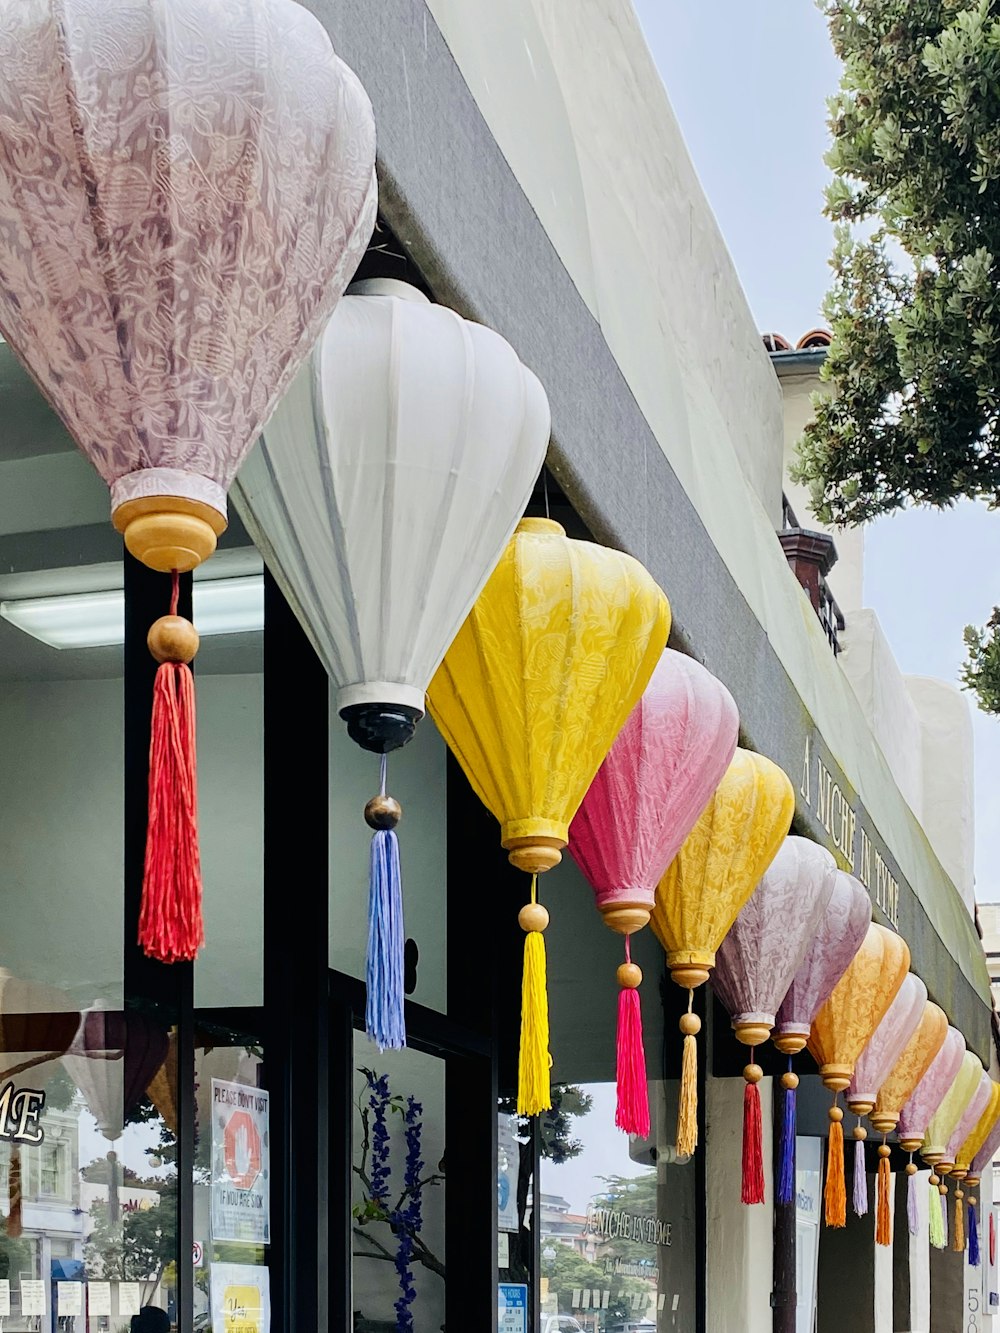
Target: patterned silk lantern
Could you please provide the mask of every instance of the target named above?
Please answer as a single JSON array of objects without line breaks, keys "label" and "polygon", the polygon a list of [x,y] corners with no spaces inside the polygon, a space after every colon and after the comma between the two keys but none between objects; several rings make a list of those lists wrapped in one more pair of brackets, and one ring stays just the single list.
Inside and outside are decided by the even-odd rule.
[{"label": "patterned silk lantern", "polygon": [[804,1049],[815,1017],[863,943],[871,922],[871,901],[863,885],[851,875],[838,870],[827,908],[817,927],[813,938],[778,1011],[774,1043],[782,1053],[791,1056]]},{"label": "patterned silk lantern", "polygon": [[959,1169],[958,1160],[963,1145],[991,1104],[993,1084],[988,1074],[982,1071],[975,1091],[954,1129],[946,1147],[944,1158],[936,1164],[935,1170],[941,1176],[950,1174],[956,1182],[954,1193],[954,1219],[952,1233],[952,1249],[960,1253],[966,1249],[965,1218],[963,1203],[964,1194],[960,1184],[968,1174],[967,1163]]},{"label": "patterned silk lantern", "polygon": [[380,791],[364,811],[373,835],[370,882],[367,1033],[383,1049],[405,1045],[402,893],[395,827],[402,809],[386,792],[386,754],[408,742],[425,710],[425,691],[440,661],[507,545],[544,460],[549,434],[549,409],[542,387],[501,336],[436,304],[407,284],[389,281],[384,294],[346,295],[243,469],[234,490],[237,508],[337,687],[337,707],[356,743],[381,756]]},{"label": "patterned silk lantern", "polygon": [[[947,1242],[947,1186],[944,1179],[954,1163],[948,1156],[950,1142],[978,1091],[984,1071],[979,1058],[972,1052],[966,1050],[954,1079],[928,1123],[921,1154],[933,1168],[930,1180],[931,1189],[939,1194],[939,1210],[935,1217],[934,1200],[931,1200],[932,1244],[941,1249]],[[953,1241],[957,1239],[961,1221],[960,1207],[953,1232]]]},{"label": "patterned silk lantern", "polygon": [[[864,1215],[868,1209],[864,1143],[867,1136],[860,1118],[874,1109],[879,1090],[897,1062],[923,1017],[927,1002],[927,986],[917,977],[909,972],[881,1021],[859,1057],[845,1099],[849,1107],[859,1118],[854,1130],[855,1151],[854,1168],[854,1207],[857,1215]],[[891,1221],[889,1207],[889,1150],[883,1133],[883,1143],[879,1146],[878,1189],[876,1224],[876,1243],[891,1245]]]},{"label": "patterned silk lantern", "polygon": [[669,649],[664,652],[650,681],[601,766],[571,824],[569,849],[591,885],[606,925],[625,935],[626,962],[619,967],[618,1051],[616,1124],[624,1131],[648,1137],[649,1112],[639,1006],[640,968],[630,960],[629,936],[647,924],[655,901],[655,888],[732,760],[738,737],[738,712],[727,689],[694,659]]},{"label": "patterned silk lantern", "polygon": [[[903,1107],[908,1101],[945,1043],[949,1029],[946,1015],[937,1005],[927,1000],[916,1027],[886,1078],[882,1081],[870,1119],[874,1128],[885,1136],[897,1126]],[[907,1202],[908,1223],[911,1234],[917,1234],[918,1218],[915,1188],[917,1167],[912,1161],[912,1153],[906,1168],[908,1197]]]},{"label": "patterned silk lantern", "polygon": [[432,680],[427,696],[431,713],[475,791],[501,824],[501,840],[513,865],[532,876],[531,899],[518,918],[526,934],[518,1102],[519,1114],[532,1115],[551,1106],[543,932],[549,915],[537,901],[537,875],[557,865],[569,836],[569,825],[607,752],[649,681],[665,647],[670,618],[667,600],[645,569],[630,556],[587,542],[568,539],[560,525],[545,518],[523,519]]},{"label": "patterned silk lantern", "polygon": [[374,124],[370,105],[356,78],[335,56],[321,24],[292,0],[144,0],[21,0],[0,11],[0,175],[0,329],[111,490],[113,520],[131,553],[154,570],[173,573],[172,611],[150,630],[150,650],[160,664],[154,696],[146,870],[139,938],[148,954],[164,961],[193,958],[203,940],[190,663],[199,645],[194,627],[177,616],[178,576],[209,556],[226,524],[226,493],[233,476],[364,252],[376,215]]},{"label": "patterned silk lantern", "polygon": [[970,1267],[978,1267],[980,1263],[980,1249],[976,1198],[972,1192],[980,1182],[973,1170],[973,1163],[1000,1117],[1000,1084],[990,1080],[989,1095],[984,1109],[976,1125],[958,1150],[953,1176],[965,1182],[967,1209],[966,1234]]},{"label": "patterned silk lantern", "polygon": [[959,1072],[966,1050],[964,1038],[956,1028],[949,1026],[941,1046],[900,1111],[897,1127],[898,1137],[901,1148],[911,1154],[920,1150],[932,1119]]},{"label": "patterned silk lantern", "polygon": [[[978,1186],[983,1173],[992,1173],[993,1159],[1000,1145],[1000,1086],[996,1084],[991,1105],[983,1118],[993,1117],[986,1132],[985,1138],[971,1159],[969,1173],[966,1179],[966,1187],[970,1191]],[[970,1194],[969,1201],[969,1263],[977,1267],[980,1259],[978,1233],[976,1222],[976,1198]],[[992,1207],[989,1211],[990,1224],[989,1231],[989,1261],[991,1265],[995,1263],[995,1233]]]},{"label": "patterned silk lantern", "polygon": [[830,1112],[830,1126],[825,1195],[825,1217],[827,1226],[846,1226],[846,1196],[844,1183],[842,1110],[837,1103],[838,1095],[848,1088],[858,1059],[898,992],[909,969],[910,953],[904,940],[887,928],[872,923],[868,929],[864,941],[814,1019],[807,1044],[816,1063],[825,1086],[836,1094]]},{"label": "patterned silk lantern", "polygon": [[[684,1040],[676,1151],[689,1156],[697,1145],[696,1037],[701,1021],[692,1011],[693,989],[708,979],[722,941],[786,837],[794,810],[794,794],[787,776],[771,760],[750,751],[737,749],[729,768],[657,888],[651,924],[666,954],[673,981],[689,990],[688,1011],[679,1021]],[[752,1061],[744,1073],[750,1083],[761,1077]]]},{"label": "patterned silk lantern", "polygon": [[[837,868],[833,856],[815,842],[802,837],[787,837],[718,949],[713,985],[730,1016],[737,1039],[751,1047],[751,1076],[745,1088],[743,1203],[764,1203],[763,1161],[757,1082],[759,1066],[753,1062],[753,1048],[766,1041],[775,1022],[777,1009],[798,969],[827,907],[836,882]],[[794,1119],[795,1074],[784,1077],[786,1115]],[[782,1149],[794,1139],[794,1128],[783,1130]]]}]

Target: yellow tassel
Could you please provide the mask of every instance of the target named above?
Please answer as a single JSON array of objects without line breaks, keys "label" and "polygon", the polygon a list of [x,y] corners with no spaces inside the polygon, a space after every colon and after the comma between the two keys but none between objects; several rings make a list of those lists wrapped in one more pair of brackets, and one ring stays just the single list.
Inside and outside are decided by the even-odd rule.
[{"label": "yellow tassel", "polygon": [[830,1119],[826,1177],[824,1197],[825,1224],[829,1227],[840,1228],[846,1226],[846,1191],[844,1162],[843,1111],[835,1104],[828,1113]]},{"label": "yellow tassel", "polygon": [[955,1200],[952,1239],[952,1248],[954,1252],[963,1252],[965,1248],[965,1231],[964,1220],[963,1193],[960,1188],[956,1188],[954,1195]]},{"label": "yellow tassel", "polygon": [[700,1018],[692,1012],[693,991],[689,990],[688,1012],[680,1019],[680,1029],[684,1035],[681,1079],[676,1138],[676,1150],[679,1155],[689,1157],[695,1152],[698,1141],[697,1108],[697,1050],[696,1037],[701,1025]]},{"label": "yellow tassel", "polygon": [[519,922],[526,932],[522,982],[521,1026],[519,1058],[518,1115],[534,1115],[551,1107],[549,1035],[549,1025],[546,980],[546,958],[543,931],[548,922],[548,913],[537,902],[537,877],[532,878],[532,902],[520,911]]},{"label": "yellow tassel", "polygon": [[879,1150],[877,1193],[876,1243],[883,1246],[892,1246],[891,1218],[889,1202],[890,1174],[889,1160],[890,1150],[884,1141]]}]

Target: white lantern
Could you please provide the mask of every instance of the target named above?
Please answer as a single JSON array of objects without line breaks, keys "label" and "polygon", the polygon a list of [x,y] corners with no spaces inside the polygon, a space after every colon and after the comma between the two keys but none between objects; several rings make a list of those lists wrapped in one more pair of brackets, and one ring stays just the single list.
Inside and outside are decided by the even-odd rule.
[{"label": "white lantern", "polygon": [[[497,563],[527,503],[547,448],[550,419],[545,391],[503,337],[436,304],[405,283],[383,280],[360,284],[343,299],[236,480],[234,498],[243,520],[337,686],[337,707],[356,743],[382,755],[407,743],[424,711],[429,681]],[[403,1046],[402,921],[394,827],[400,806],[386,795],[383,758],[381,793],[365,809],[374,834],[368,980],[368,1031],[381,1046]]]}]

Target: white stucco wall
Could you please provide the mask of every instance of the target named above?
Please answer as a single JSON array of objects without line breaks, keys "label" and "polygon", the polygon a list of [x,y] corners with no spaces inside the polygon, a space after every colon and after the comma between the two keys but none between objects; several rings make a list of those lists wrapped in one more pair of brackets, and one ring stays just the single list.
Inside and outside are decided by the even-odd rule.
[{"label": "white stucco wall", "polygon": [[919,718],[923,753],[923,821],[925,830],[945,870],[959,889],[970,911],[974,912],[975,901],[974,888],[975,821],[974,816],[974,747],[972,721],[967,698],[952,684],[928,677],[908,676],[904,681]]}]

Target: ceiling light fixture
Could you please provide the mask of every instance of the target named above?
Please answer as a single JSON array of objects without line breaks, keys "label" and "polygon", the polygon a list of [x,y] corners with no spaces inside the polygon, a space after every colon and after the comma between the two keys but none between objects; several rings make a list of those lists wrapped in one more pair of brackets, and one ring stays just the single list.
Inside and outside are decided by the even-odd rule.
[{"label": "ceiling light fixture", "polygon": [[[124,639],[124,594],[122,590],[110,590],[0,601],[0,617],[41,642],[56,649],[78,649],[121,644]],[[200,636],[261,632],[264,621],[263,576],[254,576],[195,581],[193,590],[194,620]]]}]

